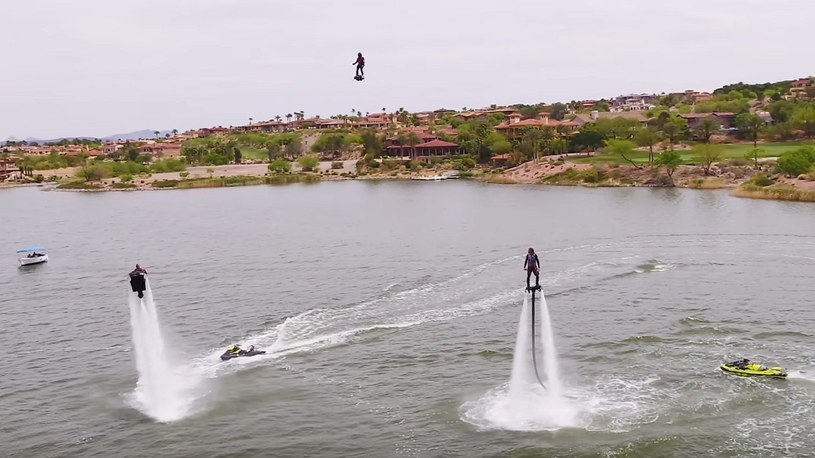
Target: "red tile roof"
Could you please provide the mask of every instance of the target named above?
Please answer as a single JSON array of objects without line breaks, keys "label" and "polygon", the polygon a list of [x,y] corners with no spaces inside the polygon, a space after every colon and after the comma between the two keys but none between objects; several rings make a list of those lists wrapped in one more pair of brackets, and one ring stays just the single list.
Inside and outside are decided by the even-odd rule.
[{"label": "red tile roof", "polygon": [[433,140],[428,142],[417,145],[416,144],[416,148],[439,148],[454,147],[458,147],[459,145],[455,143],[448,142],[440,140]]}]

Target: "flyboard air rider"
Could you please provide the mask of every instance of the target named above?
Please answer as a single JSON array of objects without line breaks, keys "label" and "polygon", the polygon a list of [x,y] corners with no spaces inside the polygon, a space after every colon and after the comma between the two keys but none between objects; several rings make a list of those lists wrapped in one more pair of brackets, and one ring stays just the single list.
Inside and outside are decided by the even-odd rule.
[{"label": "flyboard air rider", "polygon": [[[540,262],[538,257],[533,248],[530,247],[525,258],[524,269],[527,273],[526,279],[527,291],[540,290],[539,279]],[[533,273],[536,279],[535,287],[530,287],[530,278]]]},{"label": "flyboard air rider", "polygon": [[143,293],[146,289],[146,281],[145,276],[147,273],[146,269],[143,268],[136,264],[135,269],[129,273],[131,288],[133,292],[137,292],[139,298],[143,298]]}]

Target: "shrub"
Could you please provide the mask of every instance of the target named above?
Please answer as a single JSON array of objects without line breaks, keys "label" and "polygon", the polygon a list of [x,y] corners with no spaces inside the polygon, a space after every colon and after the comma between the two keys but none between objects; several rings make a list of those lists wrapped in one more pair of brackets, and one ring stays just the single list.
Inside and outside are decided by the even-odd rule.
[{"label": "shrub", "polygon": [[177,159],[169,158],[171,159],[162,160],[155,163],[150,166],[151,170],[156,173],[171,172],[180,172],[186,170],[186,165],[184,161]]},{"label": "shrub", "polygon": [[125,174],[120,176],[120,179],[122,183],[126,183],[131,181],[133,180],[133,176],[129,174]]},{"label": "shrub", "polygon": [[155,188],[172,188],[178,186],[179,182],[179,180],[161,180],[153,182],[152,186]]},{"label": "shrub", "polygon": [[336,161],[331,163],[331,169],[342,169],[343,167],[343,162],[340,162]]},{"label": "shrub", "polygon": [[368,163],[368,166],[373,169],[377,169],[381,166],[380,162],[375,161],[371,161],[373,162]]},{"label": "shrub", "polygon": [[109,169],[101,165],[89,165],[81,168],[77,174],[80,177],[87,181],[97,181],[111,176]]},{"label": "shrub", "polygon": [[584,171],[580,174],[583,182],[588,183],[599,183],[603,178],[603,174],[600,170],[596,168],[592,168]]},{"label": "shrub", "polygon": [[185,178],[189,176],[189,172],[186,171],[179,173],[180,177]]},{"label": "shrub", "polygon": [[283,159],[277,159],[269,163],[268,168],[270,172],[280,173],[289,172],[291,169],[291,163]]},{"label": "shrub", "polygon": [[394,170],[400,167],[401,163],[397,160],[387,160],[387,159],[382,161],[382,168],[386,169],[387,170]]},{"label": "shrub", "polygon": [[470,170],[475,167],[476,163],[473,159],[468,157],[463,158],[454,160],[452,163],[455,170],[463,171]]},{"label": "shrub", "polygon": [[303,155],[298,158],[297,161],[304,171],[311,171],[315,168],[319,166],[319,160],[316,156],[310,155]]},{"label": "shrub", "polygon": [[765,187],[773,184],[775,180],[764,174],[760,173],[751,177],[748,181],[749,184],[760,187]]},{"label": "shrub", "polygon": [[44,180],[44,176],[40,174],[38,174],[34,176],[34,179],[36,183],[42,183]]},{"label": "shrub", "polygon": [[815,149],[808,147],[803,147],[790,151],[781,154],[778,160],[777,165],[778,170],[788,176],[797,176],[808,172],[815,162]]}]

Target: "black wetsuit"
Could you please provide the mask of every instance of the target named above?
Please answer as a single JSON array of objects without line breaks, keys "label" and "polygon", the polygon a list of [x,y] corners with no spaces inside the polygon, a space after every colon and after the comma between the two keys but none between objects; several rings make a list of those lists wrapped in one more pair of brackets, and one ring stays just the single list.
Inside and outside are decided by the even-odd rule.
[{"label": "black wetsuit", "polygon": [[528,289],[531,285],[529,284],[531,275],[534,273],[536,280],[536,286],[540,285],[539,284],[539,269],[540,263],[537,254],[527,254],[524,265],[524,267],[527,271],[526,283]]}]

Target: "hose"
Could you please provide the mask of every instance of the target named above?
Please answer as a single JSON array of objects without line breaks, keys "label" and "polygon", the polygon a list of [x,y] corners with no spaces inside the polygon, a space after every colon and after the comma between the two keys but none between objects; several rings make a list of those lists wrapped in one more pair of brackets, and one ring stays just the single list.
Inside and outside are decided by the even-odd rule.
[{"label": "hose", "polygon": [[535,373],[537,380],[542,387],[546,390],[547,389],[540,376],[537,364],[537,356],[535,340],[535,290],[532,290],[532,297],[531,320],[531,328],[532,336],[531,340],[532,344],[532,359]]}]

